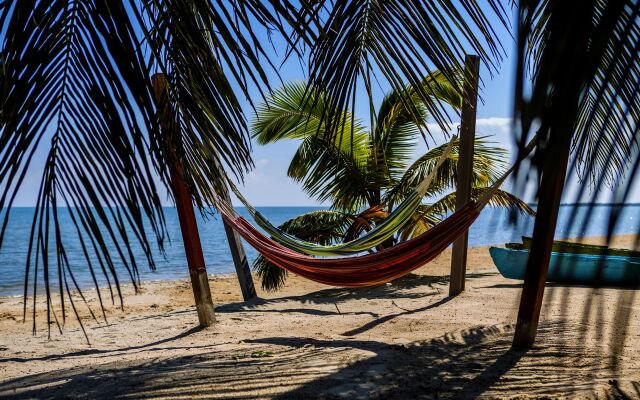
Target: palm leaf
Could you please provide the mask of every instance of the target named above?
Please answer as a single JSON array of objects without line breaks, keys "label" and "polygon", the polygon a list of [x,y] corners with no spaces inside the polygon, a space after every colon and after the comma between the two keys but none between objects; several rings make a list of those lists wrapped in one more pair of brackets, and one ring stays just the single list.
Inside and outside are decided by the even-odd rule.
[{"label": "palm leaf", "polygon": [[[113,303],[120,294],[120,274],[124,271],[137,288],[139,261],[155,267],[149,235],[155,238],[161,251],[166,233],[157,180],[167,185],[167,146],[158,126],[158,117],[150,80],[151,72],[161,71],[169,78],[171,103],[174,108],[181,145],[177,148],[197,203],[204,206],[222,174],[213,161],[218,161],[239,177],[251,166],[246,123],[233,88],[248,96],[249,81],[266,87],[266,65],[260,57],[265,54],[253,29],[258,26],[283,32],[288,24],[299,17],[289,3],[251,1],[221,5],[210,1],[64,1],[9,0],[0,2],[2,93],[0,100],[0,177],[2,221],[0,246],[5,245],[5,235],[12,207],[27,174],[40,172],[42,177],[32,225],[25,275],[25,315],[27,291],[32,280],[35,330],[35,300],[41,281],[45,289],[48,325],[54,320],[64,323],[70,305],[77,316],[77,309],[71,290],[81,292],[74,277],[75,267],[68,256],[68,242],[78,242],[86,259],[80,267],[89,269],[96,288],[106,281]],[[61,232],[59,207],[66,207],[76,232]],[[35,157],[43,152],[47,157],[42,171],[33,171]],[[60,319],[51,307],[54,289],[60,294]],[[301,38],[305,39],[299,26],[295,28]],[[98,291],[100,306],[104,301]]]},{"label": "palm leaf", "polygon": [[[326,245],[338,242],[345,234],[348,228],[355,219],[352,215],[331,210],[321,210],[307,213],[301,215],[284,222],[279,228],[283,231],[305,241]],[[288,273],[284,270],[271,263],[261,255],[253,261],[253,268],[261,279],[262,283],[262,288],[266,290],[277,290],[285,283]]]},{"label": "palm leaf", "polygon": [[354,220],[349,227],[342,238],[343,242],[348,242],[357,239],[364,232],[371,230],[374,226],[376,224],[387,218],[390,214],[385,209],[384,204],[377,204],[367,209],[355,216]]},{"label": "palm leaf", "polygon": [[[455,211],[456,193],[452,192],[444,196],[432,204],[425,205],[421,205],[414,216],[414,221],[403,228],[400,232],[400,240],[404,241],[417,236],[430,229],[449,215]],[[514,212],[531,216],[535,216],[535,213],[529,205],[511,193],[501,190],[497,190],[488,204],[494,207],[502,207]],[[493,189],[485,187],[473,187],[471,195],[471,199],[475,201],[481,198],[484,194]]]},{"label": "palm leaf", "polygon": [[[518,69],[523,70],[525,65],[529,64],[534,79],[533,96],[517,103],[522,126],[520,142],[525,143],[533,120],[542,121],[542,131],[538,136],[540,143],[550,141],[548,127],[555,115],[563,115],[574,129],[567,133],[573,144],[573,165],[581,177],[590,180],[592,189],[607,185],[615,186],[621,182],[624,174],[637,160],[640,108],[640,60],[637,55],[640,48],[639,2],[634,0],[615,2],[597,0],[581,6],[581,14],[572,14],[567,5],[559,5],[547,0],[528,2],[521,13],[519,22],[520,36]],[[586,39],[590,46],[574,46],[570,49],[574,54],[568,58],[573,69],[567,74],[568,67],[557,60],[566,43],[572,38]],[[570,93],[577,95],[576,109],[565,109],[574,104],[563,100],[563,111],[557,114],[547,112],[554,99]],[[541,168],[546,162],[550,152],[539,148],[536,167]],[[570,91],[567,87],[568,78],[579,80]],[[620,195],[627,196],[626,186],[633,180],[626,178],[627,184],[620,188]],[[590,185],[584,185],[575,196],[580,199]],[[516,95],[520,100],[524,83],[519,81]],[[525,175],[522,175],[520,186],[524,186]],[[630,172],[633,178],[635,169]]]},{"label": "palm leaf", "polygon": [[[472,168],[472,187],[485,187],[493,182],[505,172],[507,152],[487,140],[488,136],[477,137],[474,144],[474,158]],[[428,151],[411,165],[399,181],[385,196],[385,202],[391,205],[399,202],[420,182],[435,168],[447,145],[443,144]],[[457,170],[459,151],[459,139],[455,139],[449,157],[441,165],[434,178],[427,192],[427,196],[437,195],[450,188],[454,188],[457,182]]]},{"label": "palm leaf", "polygon": [[252,130],[254,136],[259,143],[263,144],[286,139],[301,139],[302,141],[289,166],[288,175],[295,180],[303,183],[304,189],[312,196],[317,197],[323,202],[329,200],[338,208],[347,209],[356,209],[367,203],[369,197],[366,165],[370,156],[368,136],[359,122],[352,119],[347,111],[336,117],[344,121],[345,131],[353,131],[353,135],[346,135],[342,137],[329,137],[324,134],[326,123],[323,119],[324,110],[332,100],[321,93],[316,94],[317,101],[313,104],[305,102],[306,84],[294,82],[285,85],[271,94],[265,103],[259,106]]},{"label": "palm leaf", "polygon": [[[2,100],[2,112],[7,118],[0,135],[0,187],[4,188],[0,201],[0,209],[6,209],[0,239],[2,245],[13,203],[36,151],[45,150],[47,154],[34,216],[26,269],[27,279],[32,273],[34,302],[37,291],[37,276],[40,272],[46,289],[48,323],[52,317],[50,280],[57,277],[61,302],[61,321],[67,317],[63,293],[76,289],[72,267],[67,259],[64,235],[60,230],[58,208],[66,205],[76,227],[82,248],[93,250],[107,269],[106,278],[118,285],[116,264],[120,262],[136,285],[138,261],[131,251],[130,241],[138,241],[149,264],[153,267],[152,253],[146,236],[148,228],[161,243],[164,236],[164,220],[160,202],[149,163],[143,132],[158,132],[155,122],[149,117],[142,126],[135,123],[140,115],[151,116],[155,111],[147,82],[149,75],[140,54],[135,32],[124,5],[101,2],[9,2],[0,16],[8,25],[2,47],[5,71],[5,95]],[[150,221],[150,229],[143,225],[143,217]],[[58,255],[55,260],[50,260],[50,252]],[[69,294],[70,305],[76,309],[73,299]],[[94,263],[87,257],[92,273]]]},{"label": "palm leaf", "polygon": [[360,163],[349,154],[337,148],[323,139],[315,137],[309,137],[302,142],[293,157],[287,174],[295,180],[303,183],[303,188],[310,196],[315,197],[321,202],[330,201],[335,208],[345,210],[356,210],[372,201],[372,195],[368,188],[374,184],[368,179],[366,166]]},{"label": "palm leaf", "polygon": [[[432,97],[433,93],[422,85],[423,78],[436,69],[446,73],[448,67],[455,66],[460,70],[460,64],[466,52],[479,54],[490,70],[504,53],[488,18],[489,14],[495,15],[506,25],[506,12],[498,1],[489,0],[481,3],[474,0],[454,4],[446,1],[429,2],[410,0],[403,0],[391,2],[375,0],[357,0],[346,2],[326,2],[327,16],[321,22],[321,28],[316,45],[311,49],[310,84],[326,92],[335,102],[335,107],[326,109],[328,116],[353,107],[357,93],[362,89],[369,95],[369,101],[373,102],[372,87],[376,83],[396,91],[403,91],[406,82],[414,89],[430,114],[444,130],[450,120],[446,110]],[[420,113],[408,102],[407,106],[416,117]],[[332,124],[330,132],[341,132],[340,127]],[[448,76],[449,80],[455,82],[453,76]],[[458,87],[456,91],[460,93],[462,88]]]},{"label": "palm leaf", "polygon": [[[425,105],[414,89],[410,86],[400,92],[392,91],[385,96],[380,106],[374,131],[372,135],[373,142],[372,147],[376,156],[374,160],[375,166],[369,169],[377,170],[380,175],[381,185],[388,186],[395,185],[401,178],[407,168],[406,161],[412,157],[418,135],[426,128],[428,113]],[[436,71],[424,78],[422,84],[428,92],[432,94],[432,98],[459,110],[462,105],[462,96],[456,89],[462,85],[463,75],[460,71],[451,70],[446,74],[440,71]],[[455,82],[448,81],[451,76],[455,78]],[[412,110],[418,110],[417,116]],[[407,108],[407,104],[411,104],[411,108]]]},{"label": "palm leaf", "polygon": [[[189,1],[179,0],[152,1],[141,11],[140,24],[145,23],[150,33],[147,38],[153,45],[153,52],[159,56],[153,59],[153,67],[168,76],[169,102],[175,106],[176,124],[180,134],[179,156],[185,167],[186,177],[194,193],[194,199],[200,207],[215,198],[215,192],[221,190],[218,183],[224,181],[220,165],[240,179],[252,165],[247,124],[237,95],[244,95],[252,105],[249,93],[255,87],[264,98],[263,88],[270,88],[266,67],[270,66],[275,69],[259,36],[260,31],[277,30],[289,45],[294,46],[287,32],[283,19],[300,29],[295,22],[298,12],[290,2],[262,2],[257,0],[228,3],[222,7],[208,0]],[[152,147],[162,148],[162,138],[152,142]]]}]

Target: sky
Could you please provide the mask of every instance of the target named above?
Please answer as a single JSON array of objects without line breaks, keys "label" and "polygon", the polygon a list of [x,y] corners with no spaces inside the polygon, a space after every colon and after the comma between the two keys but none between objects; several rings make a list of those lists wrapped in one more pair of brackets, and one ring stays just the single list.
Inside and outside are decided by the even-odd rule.
[{"label": "sky", "polygon": [[[491,141],[508,150],[512,162],[515,158],[514,137],[512,133],[513,95],[516,44],[510,33],[505,29],[496,28],[505,52],[504,57],[497,69],[490,71],[485,65],[481,65],[480,72],[481,77],[480,98],[478,103],[476,127],[476,136],[489,135]],[[262,206],[299,206],[320,205],[317,201],[308,197],[299,184],[287,177],[286,172],[291,159],[298,146],[299,141],[282,141],[264,146],[253,144],[253,154],[256,167],[246,178],[242,189],[245,196],[252,204]],[[570,173],[562,202],[576,202],[576,195],[582,184],[575,173]],[[303,71],[296,62],[285,63],[280,72],[283,80],[305,80]],[[612,192],[608,187],[595,195],[589,187],[579,201],[588,202],[595,198],[597,202],[612,202],[611,196]],[[368,126],[369,115],[365,96],[361,93],[357,100],[355,116]],[[438,144],[446,143],[450,136],[446,136],[433,120],[430,120],[428,126]],[[528,202],[535,202],[535,186],[531,183],[520,196]],[[428,148],[424,141],[420,140],[414,151],[414,159],[423,154]],[[640,202],[639,184],[635,188],[629,201]],[[459,124],[459,118],[454,115],[450,135]],[[512,190],[512,183],[508,180],[502,188],[506,190]],[[379,90],[377,94],[381,100],[384,92]],[[494,26],[501,25],[496,19]],[[248,115],[253,115],[249,107]]]},{"label": "sky", "polygon": [[[256,168],[247,175],[242,189],[245,196],[253,205],[268,206],[285,206],[320,205],[317,201],[308,197],[299,184],[288,178],[286,172],[290,161],[298,146],[299,141],[282,141],[264,146],[253,144],[253,154]],[[507,31],[503,29],[499,33],[506,55],[497,71],[490,71],[482,64],[481,69],[482,85],[477,113],[477,135],[491,135],[494,141],[500,143],[501,147],[510,148],[512,139],[509,135],[513,103],[511,86],[513,81],[513,52],[515,44]],[[305,81],[304,70],[296,60],[284,64],[279,73],[283,81],[296,80]],[[361,90],[356,100],[355,115],[365,125],[369,125],[369,111],[365,93]],[[442,131],[433,120],[428,120],[430,131],[438,144],[447,142],[449,137],[444,135]],[[429,148],[420,138],[414,152],[414,159],[419,157]],[[375,101],[380,101],[385,93],[384,89],[374,88]],[[452,114],[452,130],[459,125],[459,117]],[[250,119],[253,113],[248,106]],[[434,146],[431,141],[428,146]],[[496,26],[500,23],[496,20]]]},{"label": "sky", "polygon": [[[294,141],[283,141],[263,146],[253,143],[253,158],[256,168],[248,173],[240,186],[246,198],[255,206],[314,206],[321,205],[303,191],[301,185],[288,178],[286,172],[290,161],[300,142]],[[498,33],[506,53],[497,70],[489,71],[485,65],[481,65],[481,77],[480,100],[478,105],[476,135],[490,135],[490,139],[509,151],[513,160],[513,136],[511,132],[511,120],[513,106],[514,58],[515,43],[506,29],[497,29]],[[26,179],[16,200],[15,206],[34,206],[36,199],[46,152],[42,149],[37,154]],[[278,71],[268,71],[273,88],[280,86],[280,82],[295,80],[305,81],[304,68],[297,59],[290,59],[281,66]],[[365,94],[361,92],[357,96],[357,103],[354,114],[366,124],[369,118]],[[575,194],[580,185],[574,174],[570,178],[562,201],[575,202]],[[433,121],[428,121],[437,144],[445,143],[449,139]],[[427,149],[427,145],[420,140],[414,151],[414,158],[420,157]],[[534,189],[530,186],[524,194],[520,193],[526,201],[535,202]],[[254,114],[249,102],[244,100],[244,109],[250,125]],[[280,52],[285,48],[284,43],[276,38],[271,51]],[[604,190],[598,197],[598,201],[610,201],[610,191]],[[258,89],[253,89],[251,95],[252,100],[259,103],[261,99]],[[640,190],[636,187],[630,200],[635,202],[640,201]],[[377,89],[374,93],[378,102],[382,99],[385,90]],[[459,124],[457,116],[453,115],[453,130]],[[510,182],[507,182],[503,189],[511,190]],[[266,48],[270,46],[265,33],[264,38]],[[171,205],[169,198],[164,194],[166,204]],[[499,21],[495,21],[495,26],[499,25]]]}]

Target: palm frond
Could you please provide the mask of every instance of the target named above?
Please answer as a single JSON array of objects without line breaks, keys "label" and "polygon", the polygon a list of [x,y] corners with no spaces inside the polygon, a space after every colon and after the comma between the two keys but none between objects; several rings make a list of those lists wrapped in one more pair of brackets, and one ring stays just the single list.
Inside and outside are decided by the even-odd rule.
[{"label": "palm frond", "polygon": [[[334,243],[342,239],[348,228],[355,219],[352,215],[331,210],[320,210],[303,214],[284,222],[279,228],[285,232],[295,236],[306,241],[326,245]],[[253,261],[253,268],[261,279],[262,283],[262,288],[270,291],[279,289],[285,283],[288,273],[284,270],[271,263],[261,255]]]},{"label": "palm frond", "polygon": [[[507,163],[507,151],[496,146],[488,140],[488,135],[476,138],[474,146],[474,156],[472,172],[472,187],[486,187],[497,179],[505,172]],[[408,192],[414,188],[420,182],[435,168],[447,145],[443,144],[428,151],[411,165],[397,184],[387,194],[384,201],[388,204],[396,204],[404,198]],[[436,174],[427,192],[427,196],[433,196],[455,187],[457,180],[457,168],[459,152],[459,139],[455,139],[449,156],[442,164]]]},{"label": "palm frond", "polygon": [[[294,45],[289,36],[283,18],[293,24],[297,11],[290,2],[263,2],[255,0],[229,3],[222,7],[208,0],[191,1],[167,0],[143,7],[139,22],[145,23],[150,33],[147,38],[153,45],[153,68],[167,75],[170,101],[175,107],[176,123],[181,142],[178,151],[196,202],[200,206],[212,199],[222,178],[221,166],[241,179],[246,171],[252,167],[248,129],[239,98],[243,94],[252,105],[249,93],[255,87],[264,98],[263,88],[270,88],[266,68],[275,69],[258,34],[260,30],[275,30],[281,33],[289,45]],[[151,146],[162,147],[161,138]]]},{"label": "palm frond", "polygon": [[[48,318],[64,323],[68,310],[65,295],[77,316],[77,308],[70,291],[79,290],[66,247],[71,239],[80,244],[96,288],[104,284],[98,280],[100,270],[113,298],[120,294],[118,270],[124,270],[135,286],[138,282],[138,266],[141,261],[155,267],[149,236],[154,236],[161,250],[166,232],[156,178],[167,185],[167,148],[161,131],[150,80],[152,72],[162,72],[170,81],[169,90],[181,144],[178,149],[197,204],[203,205],[221,180],[215,160],[240,177],[251,165],[247,127],[235,92],[248,96],[250,85],[268,88],[264,51],[256,33],[257,26],[284,32],[300,15],[290,2],[263,2],[255,0],[222,4],[205,0],[187,1],[65,1],[9,0],[0,2],[1,77],[0,120],[0,208],[3,212],[0,243],[2,247],[12,207],[27,174],[35,173],[33,160],[42,152],[46,154],[26,262],[25,301],[29,284],[33,280],[35,330],[35,298],[41,281],[46,291]],[[66,207],[76,232],[61,232],[59,207]],[[61,306],[61,319],[50,308],[56,284]],[[293,27],[302,43],[306,41],[301,26]]]},{"label": "palm frond", "polygon": [[353,221],[345,233],[343,240],[345,243],[356,239],[364,232],[371,230],[373,226],[389,216],[389,212],[385,211],[385,204],[377,204],[367,209],[355,216]]},{"label": "palm frond", "polygon": [[[522,113],[522,135],[521,142],[525,142],[532,120],[542,121],[545,129],[553,115],[547,111],[554,97],[559,98],[564,83],[568,82],[565,76],[569,67],[558,61],[558,56],[571,36],[582,35],[590,45],[573,49],[575,53],[571,58],[572,77],[579,80],[577,92],[577,111],[571,114],[573,129],[568,132],[571,137],[573,165],[581,178],[590,180],[592,189],[607,185],[616,186],[633,163],[639,147],[638,138],[640,130],[640,59],[637,55],[640,50],[640,3],[635,0],[612,2],[596,0],[582,6],[581,15],[571,15],[572,19],[581,18],[572,23],[575,29],[571,30],[562,21],[572,12],[562,7],[571,7],[544,0],[532,2],[522,9],[519,23],[521,32],[519,68],[528,63],[534,79],[534,97],[519,103],[518,111]],[[544,150],[538,150],[538,168],[545,162]],[[540,142],[549,142],[548,131],[544,129],[540,136]],[[580,198],[588,186],[584,185],[576,197]],[[569,112],[563,111],[564,116],[569,119]],[[520,88],[516,96],[522,97]]]},{"label": "palm frond", "polygon": [[408,223],[401,228],[398,233],[398,241],[405,241],[420,235],[424,233],[440,222],[442,221],[442,216],[429,211],[430,205],[425,204],[421,204],[411,218],[411,222]]},{"label": "palm frond", "polygon": [[[0,20],[8,24],[2,47],[5,76],[1,109],[6,121],[0,132],[0,186],[2,190],[0,209],[5,210],[0,240],[2,246],[12,206],[37,150],[47,152],[33,221],[25,277],[33,279],[33,297],[37,295],[38,273],[42,278],[46,290],[48,323],[53,318],[51,281],[56,278],[61,301],[61,322],[65,321],[67,312],[64,293],[79,289],[73,277],[73,267],[67,257],[66,234],[60,231],[58,207],[67,207],[92,274],[95,262],[87,254],[92,250],[99,259],[106,279],[118,286],[117,265],[122,265],[136,285],[138,261],[132,250],[133,243],[138,242],[148,263],[153,267],[151,248],[147,239],[148,229],[161,243],[165,234],[163,214],[150,163],[145,135],[157,134],[152,97],[148,86],[149,74],[137,43],[137,34],[124,5],[105,1],[81,2],[12,1],[1,11]],[[70,306],[76,310],[73,298],[69,295]],[[53,261],[50,254],[58,254]],[[151,223],[145,227],[144,219]]]},{"label": "palm frond", "polygon": [[366,169],[370,153],[368,136],[359,122],[352,119],[347,111],[336,117],[343,120],[346,131],[353,131],[353,135],[346,135],[342,137],[329,137],[323,134],[327,122],[322,120],[324,109],[331,100],[323,94],[317,94],[318,101],[313,104],[305,102],[305,84],[296,82],[286,84],[271,94],[265,103],[259,107],[252,131],[259,143],[264,144],[285,139],[301,139],[302,141],[289,166],[288,175],[295,180],[303,183],[303,187],[311,196],[318,197],[320,201],[330,200],[337,207],[343,209],[357,209],[368,201]]},{"label": "palm frond", "polygon": [[[377,168],[369,168],[377,171],[383,176],[379,179],[389,186],[394,185],[402,176],[407,168],[406,161],[412,157],[417,137],[426,128],[428,113],[426,107],[413,88],[409,86],[400,92],[392,91],[386,95],[381,104],[372,138],[374,142],[372,146],[376,155],[374,161]],[[463,73],[458,70],[451,69],[447,74],[440,71],[435,71],[424,78],[422,84],[435,100],[440,101],[458,110],[462,107],[462,95],[456,89],[463,84]],[[455,82],[449,81],[450,77],[454,77]],[[411,110],[418,110],[417,115]],[[411,104],[411,108],[407,108],[407,104]]]},{"label": "palm frond", "polygon": [[280,268],[265,258],[261,255],[259,255],[253,262],[252,267],[260,279],[262,289],[268,291],[276,291],[283,287],[288,277],[288,271]]},{"label": "palm frond", "polygon": [[[436,69],[445,72],[452,66],[460,67],[465,52],[478,54],[491,71],[504,52],[487,15],[495,15],[506,25],[507,14],[501,3],[493,0],[453,2],[440,1],[432,2],[405,0],[391,2],[375,0],[357,0],[346,2],[327,3],[327,14],[316,44],[311,51],[310,74],[310,84],[326,92],[335,102],[335,109],[326,109],[329,115],[347,108],[352,108],[360,88],[371,96],[373,85],[377,83],[396,91],[402,91],[407,81],[438,124],[445,130],[450,120],[447,111],[432,97],[433,93],[422,85],[423,78]],[[330,132],[340,132],[340,127],[330,126]],[[416,116],[419,112],[408,103],[408,107]],[[458,87],[456,91],[460,93],[462,88]]]},{"label": "palm frond", "polygon": [[[452,192],[444,196],[433,203],[421,205],[413,216],[414,220],[412,223],[406,225],[400,232],[400,240],[404,241],[410,239],[419,235],[430,229],[449,215],[455,211],[456,193]],[[514,212],[535,217],[535,211],[526,203],[511,193],[501,190],[497,190],[488,204],[494,207],[502,207]],[[478,200],[492,188],[484,187],[473,187],[471,195],[472,200]]]},{"label": "palm frond", "polygon": [[288,175],[297,181],[302,182],[303,188],[310,196],[315,197],[321,202],[331,201],[333,208],[344,210],[356,210],[369,203],[372,199],[368,188],[374,184],[368,179],[366,165],[353,157],[324,140],[316,137],[309,137],[302,142],[293,157],[288,170]]},{"label": "palm frond", "polygon": [[[346,152],[353,152],[355,158],[362,154],[366,155],[367,149],[361,147],[364,143],[363,133],[364,129],[362,124],[359,120],[353,119],[347,108],[334,115],[337,124],[343,127],[349,135],[341,140],[337,138],[331,138],[325,134],[328,121],[322,119],[327,108],[333,107],[331,98],[325,93],[312,87],[308,87],[306,83],[293,81],[285,83],[279,88],[270,93],[266,100],[257,107],[256,116],[252,124],[252,136],[262,145],[285,139],[303,139],[315,136],[322,138],[335,147],[342,149]],[[308,92],[317,100],[312,104],[305,101]],[[354,140],[350,138],[352,130],[354,134]]]}]

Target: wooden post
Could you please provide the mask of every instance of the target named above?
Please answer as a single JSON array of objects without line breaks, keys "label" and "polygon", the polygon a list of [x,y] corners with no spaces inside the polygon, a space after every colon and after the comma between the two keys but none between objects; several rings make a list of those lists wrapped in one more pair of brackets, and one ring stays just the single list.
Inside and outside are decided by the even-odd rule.
[{"label": "wooden post", "polygon": [[154,92],[161,115],[161,128],[166,136],[171,184],[176,204],[190,277],[200,326],[207,327],[215,323],[215,313],[200,239],[190,190],[184,179],[184,173],[182,165],[175,152],[175,147],[179,145],[179,138],[175,128],[175,123],[170,105],[168,101],[167,84],[163,74],[156,74],[151,78]]},{"label": "wooden post", "polygon": [[539,199],[531,245],[526,269],[517,322],[513,343],[513,348],[530,348],[535,340],[543,298],[552,249],[554,237],[570,152],[570,143],[571,135],[565,135],[565,143],[555,143],[549,150],[550,158],[556,162],[546,162],[543,168],[539,190]]},{"label": "wooden post", "polygon": [[[475,133],[480,60],[477,55],[466,55],[465,60],[465,78],[463,90],[463,100],[461,116],[459,152],[457,170],[456,206],[456,211],[466,204],[471,198]],[[449,295],[454,296],[464,291],[465,284],[468,238],[468,231],[453,242],[451,264]]]},{"label": "wooden post", "polygon": [[[550,13],[546,26],[549,33],[548,42],[572,44],[560,52],[543,52],[536,69],[545,73],[536,77],[531,91],[532,97],[527,101],[517,97],[516,117],[522,122],[523,134],[527,134],[533,124],[539,124],[537,141],[539,146],[533,162],[541,167],[540,183],[537,194],[538,205],[521,298],[513,344],[513,348],[530,348],[535,341],[561,199],[563,192],[573,135],[581,130],[577,126],[582,111],[585,84],[591,82],[597,71],[594,63],[607,51],[606,41],[594,41],[592,26],[594,0],[577,7],[556,6]],[[622,3],[611,2],[622,8]],[[529,24],[520,20],[519,24]],[[516,79],[525,79],[522,75]],[[616,15],[612,10],[609,15]]]},{"label": "wooden post", "polygon": [[[229,246],[244,300],[246,301],[257,297],[256,290],[253,281],[248,261],[239,234],[230,226],[224,221],[223,222]],[[231,201],[228,190],[225,186],[223,189],[222,196],[230,205]]]}]

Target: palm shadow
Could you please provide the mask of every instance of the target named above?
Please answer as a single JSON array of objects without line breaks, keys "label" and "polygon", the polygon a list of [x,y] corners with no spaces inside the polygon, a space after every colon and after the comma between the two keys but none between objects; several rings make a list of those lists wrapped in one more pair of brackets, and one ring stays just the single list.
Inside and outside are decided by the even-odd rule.
[{"label": "palm shadow", "polygon": [[[29,358],[17,357],[0,358],[0,366],[4,363],[11,362],[26,363],[36,361],[50,361],[76,357],[87,356],[114,355],[112,354],[123,353],[139,350],[152,350],[158,346],[185,338],[204,329],[203,327],[198,326],[186,330],[176,335],[152,342],[136,346],[130,346],[114,349],[86,349],[73,352],[58,354],[51,354],[46,356]],[[168,349],[166,346],[159,350],[164,350]],[[170,349],[178,349],[176,346]]]},{"label": "palm shadow", "polygon": [[[11,399],[34,398],[122,398],[195,397],[231,399],[247,399],[266,396],[284,399],[318,398],[465,398],[511,396],[522,394],[537,396],[584,394],[585,388],[574,385],[576,368],[597,368],[591,359],[549,340],[527,352],[510,350],[513,328],[507,324],[474,328],[451,333],[435,339],[404,345],[391,344],[370,340],[324,340],[296,337],[271,337],[244,343],[242,348],[213,351],[209,350],[196,354],[120,360],[98,365],[73,366],[55,371],[27,376],[0,383],[0,397]],[[608,393],[612,398],[640,396],[640,387],[634,385],[635,393],[625,392],[615,383]],[[552,334],[557,327],[543,327]]]},{"label": "palm shadow", "polygon": [[[261,309],[260,306],[291,302],[297,302],[303,304],[338,304],[343,301],[354,300],[377,300],[383,298],[395,299],[393,298],[415,299],[433,295],[434,294],[413,290],[422,287],[437,291],[441,290],[437,287],[449,284],[449,276],[439,276],[415,274],[409,274],[390,283],[372,287],[354,288],[329,288],[301,295],[277,297],[268,299],[258,298],[247,301],[226,304],[216,307],[216,311],[223,312],[251,311],[272,312],[272,310]],[[466,278],[475,279],[496,274],[493,273],[468,273]],[[315,313],[299,309],[291,310],[283,309],[276,312],[300,312]],[[337,312],[332,314],[339,314],[338,309]]]}]

